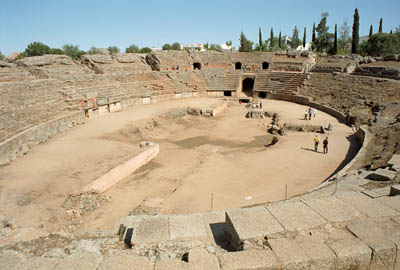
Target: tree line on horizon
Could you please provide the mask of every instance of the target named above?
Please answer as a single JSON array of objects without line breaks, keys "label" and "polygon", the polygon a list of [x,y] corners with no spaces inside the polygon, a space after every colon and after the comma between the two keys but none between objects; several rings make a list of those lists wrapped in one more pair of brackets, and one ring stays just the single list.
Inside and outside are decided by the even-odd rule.
[{"label": "tree line on horizon", "polygon": [[[345,19],[338,32],[337,25],[335,24],[333,33],[330,33],[327,24],[327,20],[329,13],[322,13],[321,16],[322,17],[318,25],[313,24],[312,32],[311,49],[317,53],[334,55],[339,54],[346,54],[351,53],[364,55],[379,56],[396,53],[400,53],[400,24],[395,30],[388,33],[383,33],[383,21],[380,17],[378,32],[374,34],[372,25],[371,24],[368,39],[359,44],[359,15],[357,7],[354,11],[352,33],[350,38],[350,27],[347,20]],[[306,27],[304,27],[303,38],[299,38],[300,33],[296,25],[292,31],[292,35],[288,44],[286,44],[287,37],[283,37],[280,31],[278,37],[274,36],[274,31],[271,26],[270,37],[264,41],[262,38],[262,31],[259,27],[259,40],[256,44],[252,41],[248,40],[242,31],[239,38],[240,42],[239,52],[264,51],[274,51],[287,49],[289,44],[290,48],[296,49],[299,45],[306,46]]]},{"label": "tree line on horizon", "polygon": [[[380,17],[378,32],[374,34],[372,25],[370,25],[368,39],[359,44],[359,22],[360,16],[356,7],[353,18],[352,35],[350,38],[350,27],[346,18],[338,31],[337,24],[335,24],[333,33],[330,33],[327,24],[329,13],[322,13],[320,22],[317,26],[313,24],[312,32],[311,49],[317,53],[334,55],[351,53],[364,55],[381,56],[389,54],[400,53],[400,25],[396,27],[394,32],[386,33],[383,32],[383,19]],[[286,50],[289,46],[294,49],[301,45],[306,47],[306,27],[304,27],[303,38],[299,39],[300,33],[296,25],[292,32],[289,44],[286,44],[287,37],[282,35],[280,30],[278,37],[275,36],[273,28],[270,29],[270,37],[263,41],[261,28],[259,28],[259,39],[258,43],[248,40],[242,31],[240,35],[240,52]],[[19,55],[18,60],[27,56],[40,56],[46,54],[61,54],[70,56],[72,59],[77,60],[84,54],[94,54],[99,53],[99,48],[91,47],[87,52],[79,49],[79,45],[66,44],[61,48],[51,48],[46,44],[39,42],[32,42],[27,47],[23,53]],[[147,47],[141,47],[134,44],[125,49],[125,53],[151,53],[151,48]],[[181,44],[177,42],[171,44],[167,43],[162,46],[162,50],[181,50]],[[222,51],[221,45],[215,44],[208,44],[208,42],[203,45],[206,50],[217,51]],[[112,54],[120,53],[120,49],[116,46],[110,46],[106,49]],[[5,56],[0,52],[0,60],[4,60]],[[226,45],[231,46],[233,41],[227,41]]]}]

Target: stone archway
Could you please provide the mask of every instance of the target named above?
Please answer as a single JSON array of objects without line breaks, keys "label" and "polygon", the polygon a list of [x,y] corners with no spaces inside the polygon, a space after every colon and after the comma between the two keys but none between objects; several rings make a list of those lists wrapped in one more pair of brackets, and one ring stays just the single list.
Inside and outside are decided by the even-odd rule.
[{"label": "stone archway", "polygon": [[254,78],[245,78],[242,82],[242,91],[246,96],[251,97],[253,96],[253,90],[255,81]]},{"label": "stone archway", "polygon": [[236,62],[235,65],[235,69],[238,70],[242,69],[242,63],[240,62]]},{"label": "stone archway", "polygon": [[267,62],[263,62],[262,65],[262,69],[265,70],[269,68],[269,63]]},{"label": "stone archway", "polygon": [[193,65],[193,69],[196,70],[201,70],[201,63],[198,62],[194,62]]}]

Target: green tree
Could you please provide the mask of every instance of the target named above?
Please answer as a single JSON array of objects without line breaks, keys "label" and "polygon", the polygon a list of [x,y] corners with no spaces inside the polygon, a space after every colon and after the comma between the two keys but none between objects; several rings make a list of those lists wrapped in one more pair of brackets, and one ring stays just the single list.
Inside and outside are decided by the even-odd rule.
[{"label": "green tree", "polygon": [[97,54],[98,53],[98,49],[96,47],[92,46],[87,52],[89,54]]},{"label": "green tree", "polygon": [[278,46],[281,50],[282,49],[282,45],[281,42],[282,44],[281,30],[279,33],[278,42]]},{"label": "green tree", "polygon": [[337,24],[335,24],[334,40],[333,48],[331,53],[334,55],[336,55],[338,51],[338,45],[337,30]]},{"label": "green tree", "polygon": [[4,60],[5,58],[5,57],[0,50],[0,60]]},{"label": "green tree", "polygon": [[329,28],[326,24],[327,24],[327,16],[323,16],[320,22],[316,28],[317,36],[315,40],[315,48],[317,52],[325,52],[329,50],[331,48],[333,35],[328,32]]},{"label": "green tree", "polygon": [[351,42],[349,32],[350,34],[350,28],[348,24],[348,20],[346,19],[345,19],[342,24],[339,31],[338,46],[338,51],[340,50],[341,53],[345,53],[345,50],[348,43]]},{"label": "green tree", "polygon": [[380,18],[379,27],[379,28],[378,32],[381,33],[383,32],[383,26],[382,25],[383,21],[382,23],[382,18]]},{"label": "green tree", "polygon": [[252,51],[253,42],[249,41],[245,36],[243,32],[241,32],[240,39],[240,43],[239,52],[248,52]]},{"label": "green tree", "polygon": [[303,42],[303,48],[307,47],[306,46],[306,27],[304,27]]},{"label": "green tree", "polygon": [[314,31],[316,31],[315,27],[315,23],[313,23],[312,36],[312,47],[314,50],[316,38],[316,32]]},{"label": "green tree", "polygon": [[63,47],[64,54],[69,56],[70,57],[75,60],[79,59],[85,52],[79,49],[79,45],[67,44],[66,43]]},{"label": "green tree", "polygon": [[371,38],[373,34],[373,26],[371,23],[369,33],[369,38]]},{"label": "green tree", "polygon": [[64,51],[62,49],[56,48],[51,48],[50,50],[50,54],[55,54],[60,55],[64,54]]},{"label": "green tree", "polygon": [[296,49],[299,43],[299,33],[296,25],[293,30],[291,45],[292,50],[293,49]]},{"label": "green tree", "polygon": [[133,44],[131,45],[127,48],[126,49],[126,53],[138,53],[139,51],[139,47],[137,45]]},{"label": "green tree", "polygon": [[229,40],[227,41],[226,42],[227,47],[228,46],[232,46],[232,42],[233,41]]},{"label": "green tree", "polygon": [[259,47],[261,48],[263,44],[262,37],[261,29],[259,26]]},{"label": "green tree", "polygon": [[217,44],[210,44],[209,46],[209,50],[216,51],[217,51],[221,52],[222,50],[221,46]]},{"label": "green tree", "polygon": [[140,53],[151,53],[152,52],[151,48],[147,47],[144,47],[140,49],[139,52]]},{"label": "green tree", "polygon": [[162,46],[162,50],[171,50],[171,45],[167,43]]},{"label": "green tree", "polygon": [[400,25],[395,28],[395,33],[400,33]]},{"label": "green tree", "polygon": [[116,46],[110,46],[107,48],[110,54],[116,54],[120,52],[120,49]]},{"label": "green tree", "polygon": [[384,56],[390,54],[400,54],[400,34],[391,34],[393,35],[382,33],[373,34],[372,37],[362,43],[360,47],[362,54],[366,55],[377,56]]},{"label": "green tree", "polygon": [[356,7],[354,14],[353,20],[352,43],[352,53],[356,54],[357,52],[358,54],[359,40],[359,15],[358,10]]},{"label": "green tree", "polygon": [[270,35],[270,46],[272,50],[273,50],[275,46],[275,42],[273,29],[271,26]]},{"label": "green tree", "polygon": [[181,50],[181,48],[180,43],[176,42],[172,44],[171,49],[172,50]]},{"label": "green tree", "polygon": [[50,54],[51,52],[51,48],[48,46],[40,42],[33,42],[28,45],[24,52],[26,56],[41,56],[45,54]]}]

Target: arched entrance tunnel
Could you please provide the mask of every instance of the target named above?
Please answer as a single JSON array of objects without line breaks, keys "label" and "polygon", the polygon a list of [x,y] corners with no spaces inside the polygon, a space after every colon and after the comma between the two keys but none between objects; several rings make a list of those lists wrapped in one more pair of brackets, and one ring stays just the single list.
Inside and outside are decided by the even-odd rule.
[{"label": "arched entrance tunnel", "polygon": [[242,82],[242,92],[247,96],[252,97],[253,95],[254,82],[254,78],[245,78]]},{"label": "arched entrance tunnel", "polygon": [[238,70],[242,69],[242,64],[240,62],[236,62],[235,65],[235,69]]},{"label": "arched entrance tunnel", "polygon": [[196,70],[201,70],[201,63],[198,62],[194,62],[193,65],[193,69]]}]

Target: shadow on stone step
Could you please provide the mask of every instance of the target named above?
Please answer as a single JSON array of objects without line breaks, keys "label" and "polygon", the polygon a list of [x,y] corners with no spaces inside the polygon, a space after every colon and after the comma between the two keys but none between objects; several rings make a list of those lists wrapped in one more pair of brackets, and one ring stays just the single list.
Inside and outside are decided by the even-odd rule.
[{"label": "shadow on stone step", "polygon": [[220,222],[218,223],[214,223],[210,224],[210,228],[213,235],[214,240],[217,245],[226,250],[230,252],[237,251],[229,242],[228,238],[226,234],[226,223],[224,222]]}]

